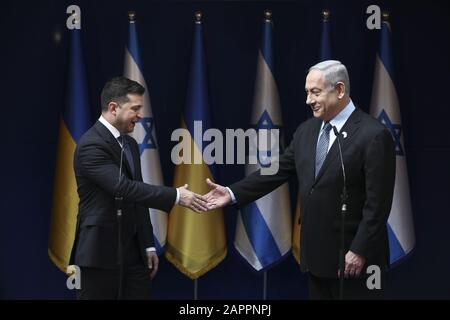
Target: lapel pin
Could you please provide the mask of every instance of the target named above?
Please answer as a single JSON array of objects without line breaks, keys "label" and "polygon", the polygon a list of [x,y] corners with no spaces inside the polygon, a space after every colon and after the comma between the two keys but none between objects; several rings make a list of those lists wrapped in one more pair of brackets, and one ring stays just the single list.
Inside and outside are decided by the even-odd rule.
[{"label": "lapel pin", "polygon": [[343,131],[342,133],[344,140],[347,136],[347,132]]}]

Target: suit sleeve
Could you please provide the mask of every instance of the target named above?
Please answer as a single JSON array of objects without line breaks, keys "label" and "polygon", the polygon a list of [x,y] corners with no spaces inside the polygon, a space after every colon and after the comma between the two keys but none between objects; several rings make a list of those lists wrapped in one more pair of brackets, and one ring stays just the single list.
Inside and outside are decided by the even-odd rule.
[{"label": "suit sleeve", "polygon": [[295,140],[295,135],[285,152],[279,157],[278,170],[274,175],[262,175],[260,169],[254,172],[245,178],[229,186],[236,198],[236,205],[240,208],[258,199],[272,191],[284,183],[288,181],[291,176],[295,173],[295,160],[294,147],[296,139]]},{"label": "suit sleeve", "polygon": [[369,259],[377,254],[384,240],[387,220],[391,209],[394,188],[396,164],[394,144],[390,132],[385,129],[373,138],[366,151],[364,168],[366,200],[363,207],[362,218],[355,236],[350,247],[350,250]]},{"label": "suit sleeve", "polygon": [[87,143],[78,147],[78,158],[81,174],[92,181],[102,189],[113,197],[119,195],[123,197],[124,201],[139,203],[149,208],[154,208],[169,212],[174,204],[176,197],[176,189],[163,186],[156,186],[129,179],[123,174],[119,182],[119,167],[117,163],[113,161],[109,152],[101,145],[93,143]]},{"label": "suit sleeve", "polygon": [[151,247],[155,247],[154,240],[153,230],[149,213],[148,209],[144,209],[146,210],[139,210],[138,219],[140,220],[138,224],[138,227],[142,229],[142,239],[144,246],[145,249]]}]

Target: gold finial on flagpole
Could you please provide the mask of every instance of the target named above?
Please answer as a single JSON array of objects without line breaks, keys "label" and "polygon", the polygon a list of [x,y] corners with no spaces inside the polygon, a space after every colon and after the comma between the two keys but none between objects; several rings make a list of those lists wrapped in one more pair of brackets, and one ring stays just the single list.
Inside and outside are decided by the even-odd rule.
[{"label": "gold finial on flagpole", "polygon": [[128,16],[130,23],[134,23],[136,15],[135,11],[129,11],[128,14]]},{"label": "gold finial on flagpole", "polygon": [[387,11],[383,11],[382,14],[382,21],[384,21],[388,22],[390,17],[390,13]]},{"label": "gold finial on flagpole", "polygon": [[272,20],[272,11],[267,9],[264,12],[264,18],[266,22],[271,22]]},{"label": "gold finial on flagpole", "polygon": [[326,9],[325,8],[322,12],[322,18],[324,22],[329,21],[331,14],[330,10]]},{"label": "gold finial on flagpole", "polygon": [[200,11],[196,11],[194,15],[195,19],[195,23],[197,24],[201,24],[202,23],[203,13]]}]

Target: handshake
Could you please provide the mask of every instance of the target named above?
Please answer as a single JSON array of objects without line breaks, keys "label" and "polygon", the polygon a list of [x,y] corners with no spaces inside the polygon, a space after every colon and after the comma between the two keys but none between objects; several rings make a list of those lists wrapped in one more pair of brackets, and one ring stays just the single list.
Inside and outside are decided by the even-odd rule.
[{"label": "handshake", "polygon": [[206,182],[211,189],[208,193],[204,195],[200,195],[188,190],[188,184],[185,184],[184,186],[177,188],[180,194],[180,196],[178,204],[184,207],[189,208],[198,213],[204,212],[215,209],[223,207],[231,203],[231,196],[227,188],[223,186],[213,183],[210,179],[206,179]]}]

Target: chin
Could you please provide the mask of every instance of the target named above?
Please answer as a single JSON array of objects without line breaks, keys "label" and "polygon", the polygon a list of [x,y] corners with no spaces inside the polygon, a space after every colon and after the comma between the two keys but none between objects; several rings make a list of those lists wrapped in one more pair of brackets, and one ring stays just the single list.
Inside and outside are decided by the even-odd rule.
[{"label": "chin", "polygon": [[313,112],[313,116],[316,118],[322,119],[323,115],[322,113],[318,112]]}]

